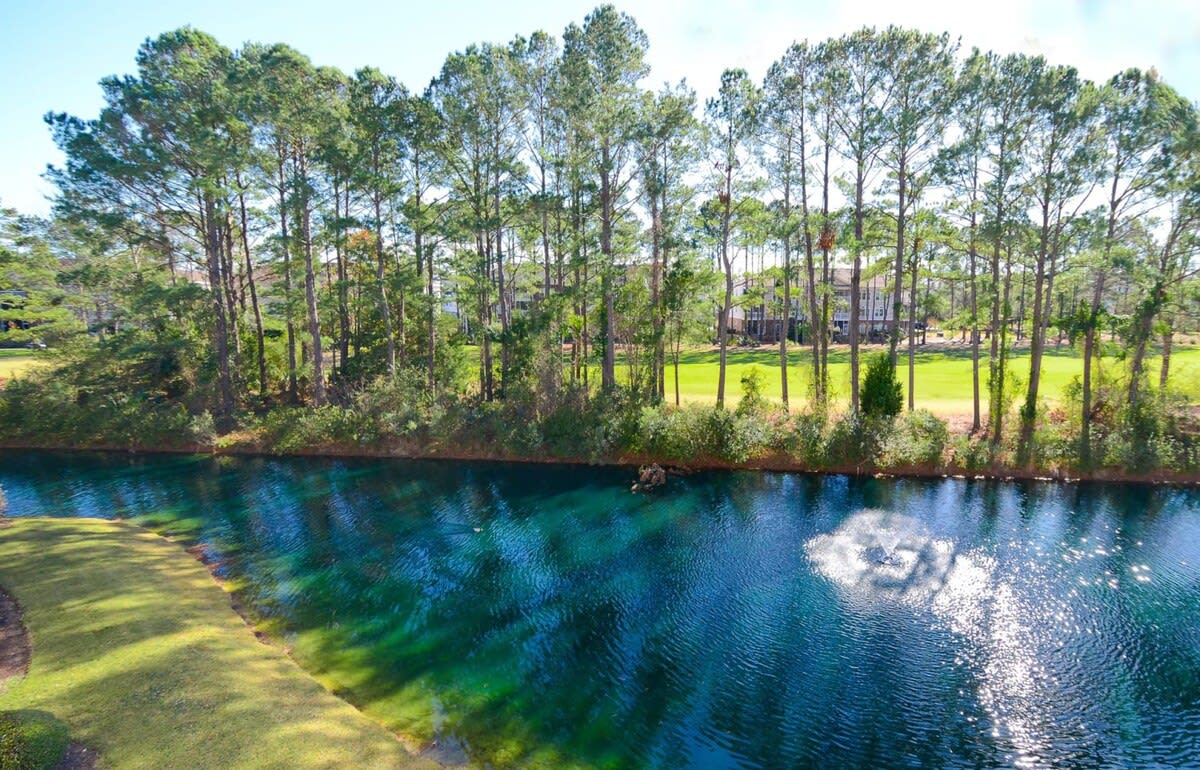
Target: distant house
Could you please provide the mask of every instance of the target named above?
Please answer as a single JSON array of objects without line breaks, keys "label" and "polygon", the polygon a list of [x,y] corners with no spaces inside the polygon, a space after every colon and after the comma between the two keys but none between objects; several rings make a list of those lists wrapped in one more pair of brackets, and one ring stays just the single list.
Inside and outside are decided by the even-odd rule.
[{"label": "distant house", "polygon": [[[739,279],[734,288],[734,305],[730,314],[730,333],[747,336],[764,343],[777,342],[781,333],[785,333],[792,341],[803,342],[807,327],[807,287],[803,282],[792,286],[790,313],[782,313],[782,287],[771,284],[763,285],[756,276]],[[890,331],[895,322],[893,300],[890,290],[890,276],[877,276],[869,280],[863,280],[860,287],[859,332],[869,337]],[[848,333],[851,273],[850,268],[835,268],[832,275],[834,296],[830,331],[840,336]],[[906,311],[899,321],[902,330],[907,331],[908,322]],[[747,295],[756,295],[754,300],[746,302]],[[902,298],[902,305],[907,309],[907,301]]]},{"label": "distant house", "polygon": [[25,301],[28,297],[28,292],[17,289],[0,290],[0,343],[3,343],[3,336],[5,332],[30,329],[33,324],[29,321],[15,317],[25,307]]}]

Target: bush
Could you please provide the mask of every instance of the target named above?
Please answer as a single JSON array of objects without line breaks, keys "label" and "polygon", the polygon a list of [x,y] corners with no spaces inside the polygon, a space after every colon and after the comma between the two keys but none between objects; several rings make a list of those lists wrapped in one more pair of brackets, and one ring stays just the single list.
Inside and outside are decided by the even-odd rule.
[{"label": "bush", "polygon": [[925,410],[917,410],[906,414],[895,423],[893,430],[889,432],[883,450],[885,464],[889,466],[936,466],[941,465],[949,437],[948,423]]},{"label": "bush", "polygon": [[742,396],[736,409],[736,414],[740,416],[748,416],[761,415],[767,410],[768,402],[762,394],[763,385],[761,372],[759,366],[751,366],[741,375]]},{"label": "bush", "polygon": [[860,401],[863,415],[869,417],[892,417],[900,413],[902,406],[902,387],[896,376],[896,372],[887,354],[880,352],[869,356],[867,364],[867,370],[862,384]]},{"label": "bush", "polygon": [[826,463],[835,465],[846,464],[861,466],[875,463],[880,453],[882,438],[892,426],[892,419],[888,417],[870,416],[856,412],[852,412],[833,423],[825,444],[824,459]]},{"label": "bush", "polygon": [[0,768],[7,770],[48,770],[57,766],[64,756],[68,747],[69,737],[67,726],[50,713],[36,710],[23,710],[19,711],[0,712]]},{"label": "bush", "polygon": [[282,452],[298,451],[329,445],[347,444],[372,441],[375,437],[371,425],[353,410],[331,405],[318,408],[292,407],[279,407],[268,413],[262,421],[262,427],[269,440],[270,448]]},{"label": "bush", "polygon": [[393,378],[380,377],[355,396],[353,406],[367,428],[366,432],[378,438],[408,438],[426,430],[432,420],[433,400],[428,396],[421,374],[410,369],[404,369]]},{"label": "bush", "polygon": [[210,412],[206,411],[192,417],[189,422],[188,429],[189,438],[197,445],[203,447],[211,447],[215,445],[218,437],[213,417]]},{"label": "bush", "polygon": [[967,434],[959,434],[951,443],[951,464],[967,472],[980,472],[986,469],[990,464],[992,455],[992,445],[983,435],[973,438]]},{"label": "bush", "polygon": [[151,399],[135,394],[116,391],[94,392],[87,388],[75,388],[56,378],[46,380],[32,378],[12,383],[0,391],[0,435],[11,438],[66,442],[78,445],[101,444],[131,446],[175,446],[189,439],[192,417],[182,403]]},{"label": "bush", "polygon": [[792,430],[788,448],[799,460],[812,467],[818,467],[825,462],[825,450],[824,435],[828,420],[823,412],[805,412],[795,416],[792,422]]},{"label": "bush", "polygon": [[646,407],[641,410],[637,428],[637,439],[632,449],[661,459],[684,462],[704,458],[713,458],[731,462],[743,462],[760,454],[771,446],[775,433],[770,422],[760,417],[742,416],[718,407],[689,406],[684,408],[658,407]]}]

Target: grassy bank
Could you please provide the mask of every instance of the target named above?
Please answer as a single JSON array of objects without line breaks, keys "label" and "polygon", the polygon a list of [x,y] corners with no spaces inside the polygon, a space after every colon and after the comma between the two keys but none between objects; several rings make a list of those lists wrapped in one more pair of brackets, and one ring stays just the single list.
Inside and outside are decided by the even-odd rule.
[{"label": "grassy bank", "polygon": [[72,738],[98,751],[107,768],[423,768],[435,765],[410,756],[392,735],[320,686],[277,648],[260,644],[230,606],[229,599],[204,568],[176,545],[129,525],[91,520],[19,519],[0,531],[0,583],[20,601],[34,649],[29,676],[11,681],[0,697],[0,709],[34,708],[52,712],[70,725]]}]

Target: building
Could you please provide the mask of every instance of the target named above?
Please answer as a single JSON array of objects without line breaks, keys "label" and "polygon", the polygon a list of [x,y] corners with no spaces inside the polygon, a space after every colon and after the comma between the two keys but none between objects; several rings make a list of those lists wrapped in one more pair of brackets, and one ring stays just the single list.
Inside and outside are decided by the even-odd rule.
[{"label": "building", "polygon": [[[803,344],[807,326],[807,287],[802,281],[791,287],[791,311],[781,318],[782,287],[774,284],[762,285],[762,279],[752,276],[739,279],[734,288],[734,305],[730,314],[730,333],[748,337],[762,343],[776,343],[785,328],[789,339]],[[893,300],[890,290],[890,275],[880,275],[861,282],[859,332],[871,341],[885,337],[895,323]],[[835,268],[833,272],[834,299],[830,333],[838,339],[847,336],[850,317],[850,298],[851,268]],[[907,331],[908,322],[906,311],[900,319],[901,330]],[[902,297],[902,304],[907,309],[907,301]]]}]

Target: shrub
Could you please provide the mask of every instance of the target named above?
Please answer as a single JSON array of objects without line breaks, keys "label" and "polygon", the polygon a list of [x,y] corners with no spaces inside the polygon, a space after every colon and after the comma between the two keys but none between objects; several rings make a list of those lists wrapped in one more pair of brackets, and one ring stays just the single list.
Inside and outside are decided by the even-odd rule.
[{"label": "shrub", "polygon": [[949,439],[949,431],[947,423],[926,410],[918,410],[905,414],[888,434],[884,446],[884,456],[886,465],[929,465],[936,466],[942,463],[943,455]]},{"label": "shrub", "polygon": [[878,416],[891,417],[900,413],[902,406],[902,387],[896,376],[896,372],[887,354],[880,352],[869,356],[867,363],[867,369],[862,383],[860,403],[863,416],[874,417]]},{"label": "shrub", "polygon": [[979,472],[985,470],[991,462],[992,452],[992,445],[984,436],[974,437],[967,434],[960,434],[954,438],[951,444],[951,463],[965,471],[972,472]]},{"label": "shrub", "polygon": [[763,385],[761,372],[759,366],[751,366],[741,376],[742,395],[735,413],[740,416],[749,416],[760,415],[766,412],[768,405],[766,398],[762,395]]},{"label": "shrub", "polygon": [[48,770],[57,766],[64,756],[68,747],[69,736],[67,726],[50,713],[36,710],[23,710],[19,711],[0,712],[0,768],[7,770]]},{"label": "shrub", "polygon": [[743,462],[762,452],[768,444],[768,434],[764,421],[756,417],[739,416],[724,409],[714,407],[704,410],[703,444],[711,455],[730,462]]},{"label": "shrub", "polygon": [[409,438],[427,429],[431,421],[432,399],[428,396],[420,374],[410,369],[404,369],[393,378],[380,377],[355,396],[353,407],[363,421],[363,427],[370,426],[366,432],[380,438]]},{"label": "shrub", "polygon": [[330,405],[318,408],[280,407],[269,412],[261,422],[272,449],[283,452],[298,451],[331,444],[346,444],[373,440],[375,436],[371,425],[352,409]]},{"label": "shrub", "polygon": [[873,464],[879,456],[882,437],[892,425],[892,419],[885,417],[869,416],[859,412],[851,412],[834,422],[828,434],[825,446],[824,457],[825,462],[834,465],[843,464],[860,465]]},{"label": "shrub", "polygon": [[793,418],[791,435],[788,449],[802,462],[812,467],[817,467],[823,464],[825,460],[825,450],[824,435],[827,424],[826,415],[822,412],[805,412],[797,415]]},{"label": "shrub", "polygon": [[192,417],[189,422],[188,429],[188,435],[192,442],[203,447],[210,447],[214,446],[218,438],[214,420],[210,412],[206,411]]},{"label": "shrub", "polygon": [[733,412],[713,406],[689,406],[684,408],[662,407],[646,407],[641,410],[638,423],[636,444],[631,449],[666,460],[687,461],[702,458],[713,458],[731,462],[743,462],[761,453],[771,446],[776,435],[771,422],[760,417],[740,416]]}]

